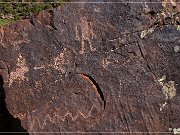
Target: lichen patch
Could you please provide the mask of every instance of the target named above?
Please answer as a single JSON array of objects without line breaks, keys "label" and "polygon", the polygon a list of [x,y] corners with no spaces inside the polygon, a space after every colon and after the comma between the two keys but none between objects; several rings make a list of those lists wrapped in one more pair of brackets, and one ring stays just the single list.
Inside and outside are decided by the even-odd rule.
[{"label": "lichen patch", "polygon": [[162,89],[165,96],[165,99],[172,99],[176,94],[175,82],[173,81],[169,81],[169,82],[164,84]]},{"label": "lichen patch", "polygon": [[163,108],[167,105],[167,101],[171,99],[175,96],[176,96],[176,94],[175,81],[169,81],[166,83],[165,84],[166,78],[165,74],[163,77],[157,80],[158,82],[162,87],[162,91],[165,97],[165,101],[166,100],[164,104],[160,107],[160,111],[162,111]]},{"label": "lichen patch", "polygon": [[156,28],[152,27],[150,28],[145,30],[141,32],[141,33],[140,37],[143,38],[147,35],[152,33],[155,29]]},{"label": "lichen patch", "polygon": [[174,47],[174,49],[175,53],[176,53],[180,51],[180,47],[178,45]]},{"label": "lichen patch", "polygon": [[174,128],[173,131],[174,134],[180,134],[180,128],[176,128],[178,129]]},{"label": "lichen patch", "polygon": [[177,25],[177,30],[180,30],[180,25]]},{"label": "lichen patch", "polygon": [[168,99],[172,99],[176,94],[175,82],[173,81],[168,81],[167,83],[163,82],[166,80],[166,76],[164,75],[162,78],[158,79],[158,82],[162,87],[163,94],[165,95],[165,99],[168,100]]},{"label": "lichen patch", "polygon": [[171,4],[172,6],[176,6],[176,2],[173,0],[163,0],[162,5],[162,6],[166,8],[167,6],[167,4]]},{"label": "lichen patch", "polygon": [[171,131],[175,134],[180,134],[180,128],[169,128],[169,131]]},{"label": "lichen patch", "polygon": [[25,59],[23,58],[21,54],[19,54],[17,61],[17,66],[14,72],[13,70],[10,74],[9,85],[10,87],[14,81],[21,82],[26,81],[24,80],[28,81],[29,80],[25,75],[29,70],[29,68],[27,67]]}]

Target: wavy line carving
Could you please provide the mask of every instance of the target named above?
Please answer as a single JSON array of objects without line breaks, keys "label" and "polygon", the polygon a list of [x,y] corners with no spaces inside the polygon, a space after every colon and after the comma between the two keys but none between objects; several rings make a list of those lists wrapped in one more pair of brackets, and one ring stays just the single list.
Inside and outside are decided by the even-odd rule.
[{"label": "wavy line carving", "polygon": [[59,114],[61,113],[59,112],[60,113],[56,112],[52,115],[54,116],[50,116],[50,114],[46,114],[46,115],[42,117],[45,119],[42,119],[38,116],[34,116],[32,113],[34,112],[31,112],[31,114],[29,113],[27,113],[28,124],[29,128],[28,126],[28,131],[31,131],[32,132],[35,126],[36,127],[37,127],[41,129],[41,130],[45,128],[47,123],[47,122],[51,122],[53,124],[57,124],[65,121],[68,116],[73,120],[71,121],[76,121],[77,119],[81,117],[85,119],[89,118],[89,116],[90,118],[92,114],[92,110],[95,108],[98,109],[94,106],[93,105],[87,114],[85,114],[78,110],[76,115],[72,116],[74,115],[69,111],[66,112],[64,116],[60,116]]}]

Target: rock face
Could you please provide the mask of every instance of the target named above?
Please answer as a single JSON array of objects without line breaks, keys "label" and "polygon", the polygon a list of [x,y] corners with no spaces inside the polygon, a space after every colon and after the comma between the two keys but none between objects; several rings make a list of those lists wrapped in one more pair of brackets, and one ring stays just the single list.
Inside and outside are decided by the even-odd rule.
[{"label": "rock face", "polygon": [[10,113],[16,118],[20,118],[22,127],[29,132],[147,132],[149,135],[153,132],[172,132],[176,129],[180,128],[180,103],[180,53],[179,49],[180,43],[180,32],[176,25],[179,19],[179,12],[175,4],[174,8],[169,8],[157,0],[152,3],[147,0],[141,3],[104,3],[105,1],[101,1],[102,3],[86,3],[86,1],[79,3],[70,3],[56,9],[49,11],[43,11],[30,19],[22,20],[0,29],[0,74],[3,76],[7,107]]}]

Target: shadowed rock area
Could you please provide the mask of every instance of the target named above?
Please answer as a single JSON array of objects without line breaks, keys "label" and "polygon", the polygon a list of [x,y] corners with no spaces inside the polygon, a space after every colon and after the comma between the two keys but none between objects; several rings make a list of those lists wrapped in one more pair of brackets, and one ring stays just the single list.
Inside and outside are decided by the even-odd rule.
[{"label": "shadowed rock area", "polygon": [[0,74],[0,109],[1,107],[0,114],[0,133],[3,134],[2,132],[7,133],[7,131],[10,135],[13,131],[13,134],[17,134],[18,135],[18,132],[23,132],[24,135],[28,135],[27,131],[24,129],[23,128],[21,125],[21,123],[19,119],[18,118],[14,118],[9,112],[6,107],[5,96],[5,92],[3,86],[4,84],[2,76]]},{"label": "shadowed rock area", "polygon": [[180,45],[179,14],[179,5],[172,3],[163,3],[157,0],[153,0],[153,4],[151,0],[144,0],[140,3],[131,3],[124,1],[121,3],[110,3],[110,1],[101,0],[100,3],[87,3],[85,0],[80,3],[69,3],[61,7],[47,11],[43,11],[29,19],[22,20],[8,26],[0,28],[0,60],[1,74],[4,79],[4,87],[6,95],[6,101],[9,112],[16,118],[20,119],[23,128],[30,132],[97,132],[125,132],[147,132],[143,134],[151,134],[154,132],[166,132],[166,134],[175,132],[180,126],[180,103],[180,53],[179,49]]}]

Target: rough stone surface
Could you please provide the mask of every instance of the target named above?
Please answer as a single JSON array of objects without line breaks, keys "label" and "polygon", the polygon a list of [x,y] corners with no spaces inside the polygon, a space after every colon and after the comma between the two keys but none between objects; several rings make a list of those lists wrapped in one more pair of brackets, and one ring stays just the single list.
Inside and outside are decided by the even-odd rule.
[{"label": "rough stone surface", "polygon": [[170,129],[176,129],[180,128],[180,103],[180,51],[174,51],[174,47],[180,46],[180,33],[175,24],[179,19],[179,12],[177,8],[172,8],[170,2],[168,6],[156,0],[153,1],[159,3],[148,3],[148,0],[144,0],[140,3],[104,3],[100,3],[70,3],[56,9],[41,12],[30,19],[22,20],[8,26],[0,28],[0,58],[1,74],[4,78],[7,107],[9,111],[15,118],[19,118],[23,127],[29,132],[169,132]]}]

